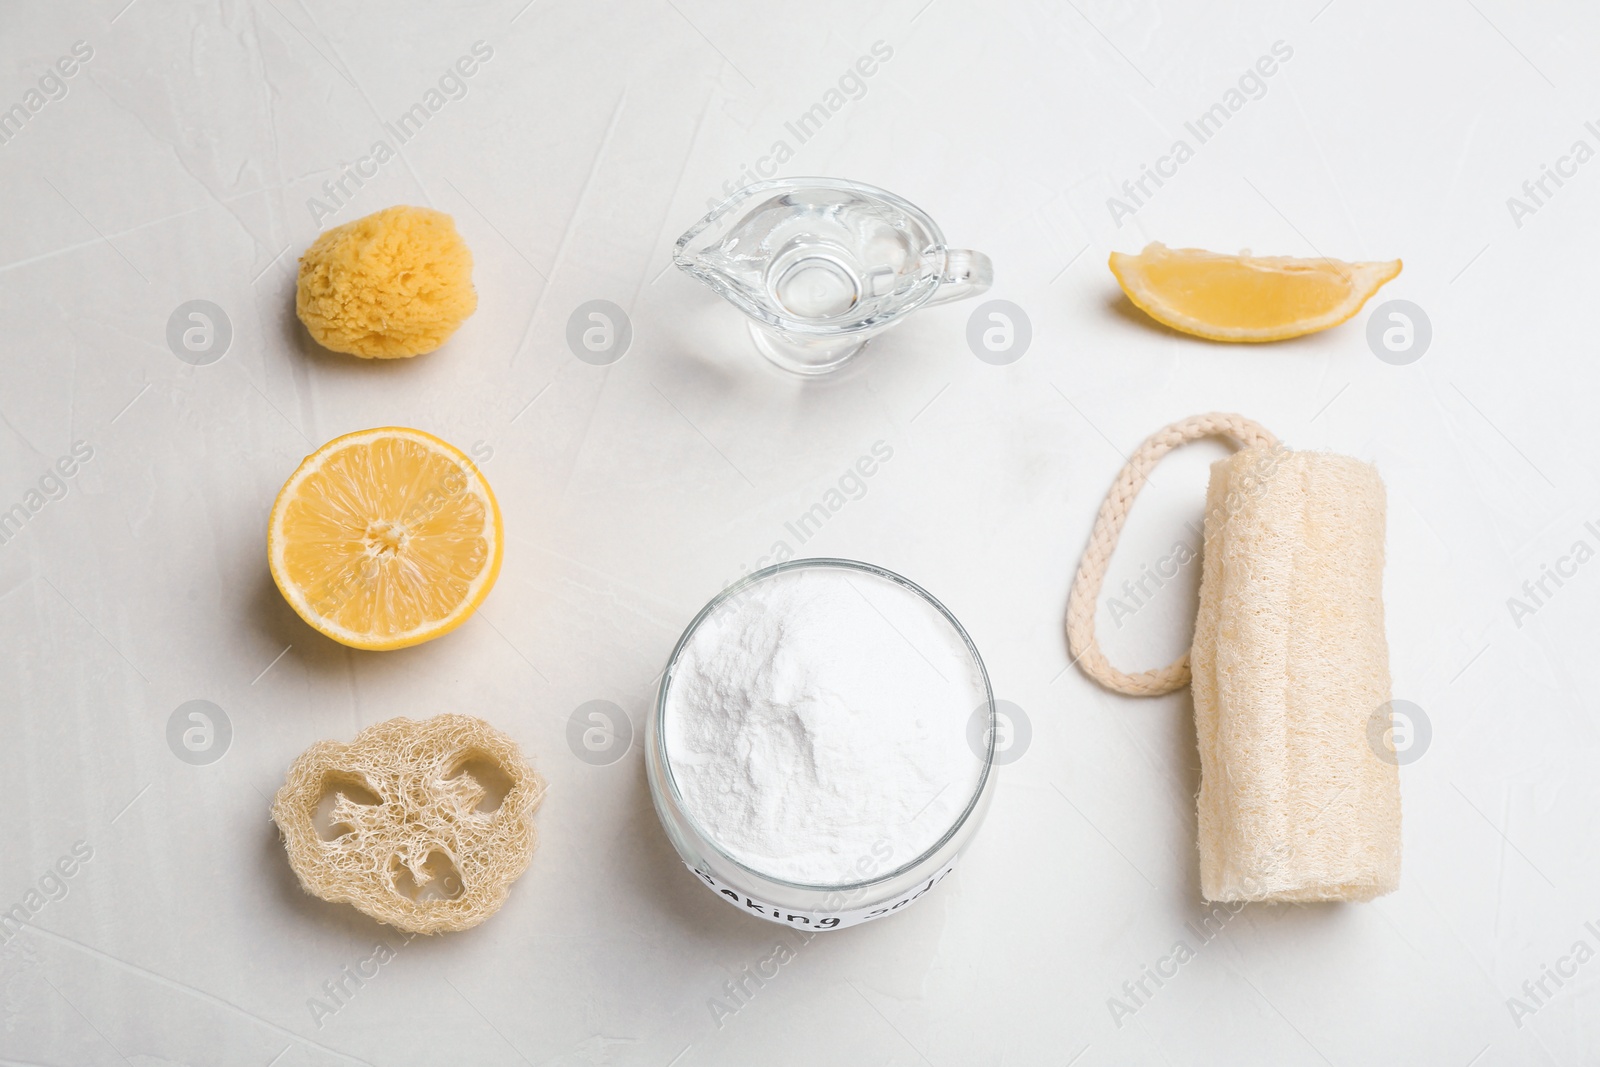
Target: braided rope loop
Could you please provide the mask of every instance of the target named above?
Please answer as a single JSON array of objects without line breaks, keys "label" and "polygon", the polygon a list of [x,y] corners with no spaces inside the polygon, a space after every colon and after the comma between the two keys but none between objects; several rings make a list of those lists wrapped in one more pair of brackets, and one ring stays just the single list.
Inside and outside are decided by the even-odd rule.
[{"label": "braided rope loop", "polygon": [[1277,438],[1259,424],[1238,414],[1215,412],[1180,420],[1152,434],[1135,451],[1117,477],[1100,508],[1070,594],[1067,615],[1067,634],[1073,658],[1091,678],[1113,691],[1131,695],[1153,696],[1169,693],[1190,682],[1189,653],[1169,665],[1135,674],[1126,673],[1109,664],[1097,641],[1094,619],[1106,571],[1135,499],[1153,469],[1167,453],[1187,442],[1211,436],[1229,437],[1241,448],[1277,446]]}]

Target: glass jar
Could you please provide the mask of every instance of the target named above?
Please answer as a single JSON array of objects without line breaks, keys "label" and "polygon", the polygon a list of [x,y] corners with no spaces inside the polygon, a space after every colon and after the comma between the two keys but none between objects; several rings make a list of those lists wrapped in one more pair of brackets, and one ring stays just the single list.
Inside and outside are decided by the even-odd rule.
[{"label": "glass jar", "polygon": [[[902,911],[948,875],[973,837],[987,809],[994,786],[995,702],[986,669],[969,636],[950,612],[925,590],[893,572],[865,563],[840,559],[802,559],[779,564],[750,574],[715,597],[692,620],[674,648],[661,681],[656,706],[646,726],[646,770],[655,807],[668,836],[687,866],[708,888],[745,913],[793,927],[816,930],[840,929]],[[726,602],[759,583],[800,568],[840,568],[897,585],[923,599],[952,627],[969,653],[979,687],[973,687],[973,713],[968,723],[960,723],[981,766],[969,798],[944,833],[918,856],[895,856],[892,843],[882,841],[853,865],[861,877],[838,884],[807,884],[791,881],[757,869],[731,856],[691,815],[675,781],[666,746],[665,716],[679,657],[701,623]]]}]

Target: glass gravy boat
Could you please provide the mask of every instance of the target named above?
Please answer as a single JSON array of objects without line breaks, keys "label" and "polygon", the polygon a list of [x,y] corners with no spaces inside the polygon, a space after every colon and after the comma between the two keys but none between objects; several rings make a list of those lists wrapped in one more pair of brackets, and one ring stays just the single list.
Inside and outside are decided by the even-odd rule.
[{"label": "glass gravy boat", "polygon": [[918,308],[983,293],[993,283],[992,263],[980,252],[947,248],[941,229],[922,210],[890,192],[860,183],[830,178],[794,178],[759,182],[745,187],[698,222],[675,244],[674,263],[744,311],[755,346],[776,365],[805,376],[830,372],[852,359],[871,338]]}]

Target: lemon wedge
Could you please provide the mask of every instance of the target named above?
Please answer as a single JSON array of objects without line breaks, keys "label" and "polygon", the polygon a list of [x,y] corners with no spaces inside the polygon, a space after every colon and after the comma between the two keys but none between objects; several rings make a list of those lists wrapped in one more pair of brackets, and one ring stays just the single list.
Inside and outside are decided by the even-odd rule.
[{"label": "lemon wedge", "polygon": [[272,578],[287,601],[308,624],[336,641],[355,648],[381,650],[402,648],[439,637],[463,623],[484,600],[501,569],[503,534],[500,510],[487,483],[470,457],[441,439],[414,429],[385,426],[337,437],[306,458],[280,491],[269,519],[268,554]]},{"label": "lemon wedge", "polygon": [[1268,342],[1300,336],[1332,327],[1351,318],[1378,289],[1401,272],[1401,260],[1347,263],[1335,260],[1219,254],[1195,249],[1171,249],[1154,242],[1137,255],[1111,253],[1109,266],[1129,300],[1156,320],[1181,332],[1213,340],[1233,342]]}]

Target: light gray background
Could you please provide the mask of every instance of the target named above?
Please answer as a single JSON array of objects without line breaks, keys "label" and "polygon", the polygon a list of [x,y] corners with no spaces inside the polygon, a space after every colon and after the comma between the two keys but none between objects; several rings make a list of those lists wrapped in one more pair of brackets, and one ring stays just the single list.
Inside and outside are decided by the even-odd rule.
[{"label": "light gray background", "polygon": [[[33,1065],[568,1064],[1575,1064],[1600,1056],[1600,962],[1588,962],[1519,1027],[1507,1002],[1600,925],[1594,662],[1600,563],[1586,563],[1530,617],[1514,620],[1506,602],[1600,525],[1594,456],[1593,233],[1600,222],[1600,162],[1588,162],[1518,225],[1506,202],[1600,120],[1591,8],[1490,0],[1168,4],[670,0],[356,4],[99,0],[5,5],[0,15],[0,105],[10,107],[79,39],[95,56],[0,152],[0,508],[16,504],[79,439],[94,456],[0,553],[1,909],[19,902],[79,839],[94,855],[0,956],[0,1063]],[[1336,449],[1377,463],[1391,491],[1386,592],[1395,694],[1427,710],[1433,744],[1403,772],[1406,865],[1400,892],[1362,907],[1247,907],[1120,1027],[1107,1003],[1199,921],[1190,700],[1111,697],[1069,668],[1061,624],[1067,589],[1096,507],[1127,451],[1168,420],[1213,408],[1246,412],[1298,447]],[[715,900],[678,863],[650,808],[638,746],[609,767],[582,763],[566,744],[567,717],[586,700],[613,700],[642,726],[665,655],[693,612],[782,538],[801,554],[851,556],[897,569],[941,597],[974,634],[1001,696],[1026,710],[1034,732],[957,874],[902,916],[811,942],[720,1028],[707,1004],[782,933]],[[413,942],[320,1027],[307,1001],[395,932],[299,893],[267,817],[269,797],[300,750],[391,715],[481,714],[518,739],[551,783],[537,856],[501,913],[473,932]],[[844,175],[899,191],[997,264],[994,292],[1030,316],[1032,348],[1007,367],[977,360],[964,342],[973,301],[919,314],[829,381],[789,380],[754,356],[733,309],[668,265],[672,240],[780,137],[795,149],[781,173]],[[271,587],[263,551],[268,506],[302,455],[339,433],[390,423],[485,447],[509,537],[503,574],[478,617],[445,639],[395,654],[353,653],[304,627]],[[294,260],[320,229],[306,204],[481,39],[494,56],[326,226],[399,202],[450,211],[475,253],[480,309],[441,352],[374,364],[318,351],[292,315]],[[1382,363],[1366,346],[1366,315],[1321,336],[1264,348],[1214,346],[1159,330],[1121,302],[1104,257],[1146,243],[1407,262],[1382,297],[1415,301],[1432,320],[1432,348],[1409,367]],[[1110,578],[1113,589],[1186,537],[1219,445],[1174,456],[1140,502]],[[1106,204],[1280,40],[1294,56],[1130,218],[1115,226]],[[1129,668],[1163,662],[1183,649],[1194,611],[1195,565],[1119,629],[1101,612],[1108,653]],[[628,310],[632,350],[608,368],[578,361],[564,343],[568,313],[595,298]],[[235,333],[225,358],[196,368],[167,350],[167,316],[191,298],[224,307]],[[174,708],[213,700],[232,721],[232,747],[210,766],[180,762],[164,738]],[[784,530],[879,440],[894,456],[804,547]],[[804,145],[785,130],[880,39],[894,56]]]}]

